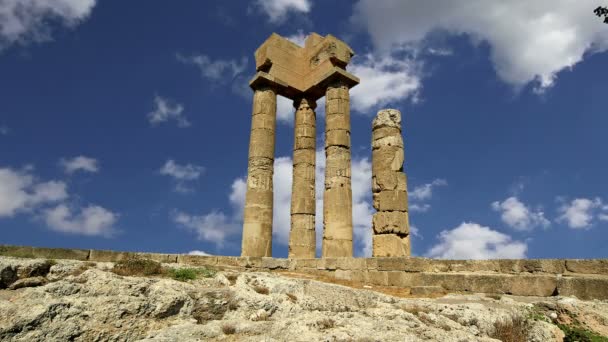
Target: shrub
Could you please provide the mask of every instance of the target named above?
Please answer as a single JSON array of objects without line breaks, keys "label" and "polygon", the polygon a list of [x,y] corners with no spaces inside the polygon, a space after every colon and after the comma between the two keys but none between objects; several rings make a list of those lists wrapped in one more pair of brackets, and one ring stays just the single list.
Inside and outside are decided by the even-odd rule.
[{"label": "shrub", "polygon": [[194,280],[201,276],[206,278],[213,277],[216,272],[212,270],[204,268],[203,269],[193,268],[178,268],[176,269],[170,269],[167,271],[170,277],[176,280],[181,281]]},{"label": "shrub", "polygon": [[158,275],[163,273],[163,270],[161,264],[155,261],[147,259],[128,259],[121,261],[117,262],[112,269],[112,273],[113,272],[119,275],[128,276],[143,276]]},{"label": "shrub", "polygon": [[233,334],[236,333],[236,327],[232,324],[228,323],[224,323],[222,326],[222,332],[227,335]]},{"label": "shrub", "polygon": [[488,336],[497,339],[503,342],[513,342],[528,341],[528,336],[529,324],[525,318],[521,316],[515,316],[508,320],[499,320],[495,321],[494,326],[494,331]]},{"label": "shrub", "polygon": [[236,281],[237,280],[239,275],[234,273],[230,274],[226,274],[225,276],[230,283],[231,285],[235,285]]},{"label": "shrub", "polygon": [[269,293],[270,292],[268,287],[256,285],[253,288],[257,293],[265,295],[268,295]]},{"label": "shrub", "polygon": [[583,342],[608,342],[608,337],[603,337],[589,330],[583,328],[579,326],[570,326],[559,324],[558,323],[558,327],[563,331],[565,335],[564,342],[572,342],[576,341]]},{"label": "shrub", "polygon": [[318,326],[320,330],[324,330],[334,328],[335,326],[335,322],[334,320],[329,318],[325,318],[317,322],[317,326]]}]

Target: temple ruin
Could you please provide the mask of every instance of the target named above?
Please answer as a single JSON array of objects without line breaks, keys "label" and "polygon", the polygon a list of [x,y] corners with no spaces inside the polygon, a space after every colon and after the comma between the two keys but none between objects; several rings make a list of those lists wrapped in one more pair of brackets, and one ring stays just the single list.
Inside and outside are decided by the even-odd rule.
[{"label": "temple ruin", "polygon": [[322,257],[353,257],[353,245],[350,132],[349,89],[358,84],[359,79],[345,70],[353,54],[352,49],[345,43],[330,35],[323,37],[312,32],[306,39],[304,48],[276,34],[272,34],[255,52],[256,74],[250,83],[254,93],[248,167],[247,188],[244,215],[242,249],[242,256],[270,257],[272,253],[273,195],[273,168],[275,145],[276,111],[277,94],[293,100],[295,111],[292,194],[291,205],[291,227],[289,241],[289,258],[314,258],[316,250],[315,229],[315,212],[316,102],[321,97],[326,96],[325,152],[326,158],[324,203],[323,212],[324,227]]}]

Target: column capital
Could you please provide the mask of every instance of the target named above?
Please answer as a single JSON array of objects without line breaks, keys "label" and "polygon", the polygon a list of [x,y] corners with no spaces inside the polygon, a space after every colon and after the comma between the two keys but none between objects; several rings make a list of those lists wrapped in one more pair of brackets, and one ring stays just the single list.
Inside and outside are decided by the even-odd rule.
[{"label": "column capital", "polygon": [[294,99],[293,104],[294,107],[297,111],[302,103],[307,104],[313,111],[316,109],[317,105],[316,100],[312,98],[304,96],[304,97],[301,96]]},{"label": "column capital", "polygon": [[250,80],[249,85],[254,91],[269,88],[273,89],[277,93],[282,93],[283,89],[288,87],[287,83],[280,80],[273,76],[272,76],[265,72],[260,71],[256,73],[252,79]]}]

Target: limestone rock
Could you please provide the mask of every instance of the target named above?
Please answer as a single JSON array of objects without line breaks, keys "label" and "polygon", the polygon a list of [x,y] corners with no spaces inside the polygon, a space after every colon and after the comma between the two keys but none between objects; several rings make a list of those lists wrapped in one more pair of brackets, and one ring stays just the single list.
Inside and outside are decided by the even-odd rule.
[{"label": "limestone rock", "polygon": [[27,287],[35,287],[44,285],[48,281],[43,277],[38,276],[36,277],[26,278],[20,279],[14,282],[9,288],[9,289],[14,290]]},{"label": "limestone rock", "polygon": [[373,235],[372,239],[373,245],[373,257],[392,257],[409,256],[409,243],[402,238],[395,234],[379,234],[377,235]]},{"label": "limestone rock", "polygon": [[385,190],[377,193],[373,193],[373,206],[376,210],[381,211],[407,211],[408,207],[407,196],[407,192],[403,191],[393,190]]},{"label": "limestone rock", "polygon": [[374,119],[372,123],[372,129],[375,130],[382,127],[392,127],[401,128],[401,114],[399,110],[393,109],[385,109],[379,111]]}]

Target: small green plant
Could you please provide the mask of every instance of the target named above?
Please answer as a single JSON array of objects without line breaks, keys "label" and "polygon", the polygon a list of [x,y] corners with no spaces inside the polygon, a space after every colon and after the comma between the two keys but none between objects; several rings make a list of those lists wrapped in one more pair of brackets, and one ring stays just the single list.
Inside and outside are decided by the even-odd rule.
[{"label": "small green plant", "polygon": [[57,265],[58,262],[54,259],[48,259],[46,260],[46,264],[47,264],[51,267],[55,265]]},{"label": "small green plant", "polygon": [[573,326],[558,324],[557,326],[563,331],[565,335],[564,342],[572,342],[576,341],[581,342],[608,342],[608,337],[604,337],[597,334],[596,333],[586,329],[579,326]]},{"label": "small green plant", "polygon": [[128,259],[121,261],[117,262],[112,269],[112,273],[113,272],[119,275],[128,276],[144,276],[159,275],[163,273],[163,270],[161,264],[155,261],[147,259]]},{"label": "small green plant", "polygon": [[194,280],[201,276],[206,278],[213,277],[217,273],[213,270],[202,268],[203,269],[195,268],[179,268],[177,269],[169,269],[168,272],[169,276],[174,279],[180,281]]}]

